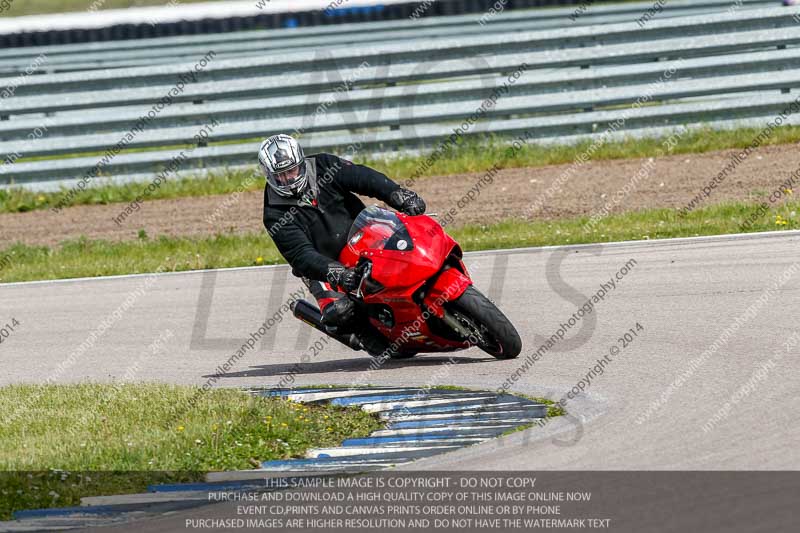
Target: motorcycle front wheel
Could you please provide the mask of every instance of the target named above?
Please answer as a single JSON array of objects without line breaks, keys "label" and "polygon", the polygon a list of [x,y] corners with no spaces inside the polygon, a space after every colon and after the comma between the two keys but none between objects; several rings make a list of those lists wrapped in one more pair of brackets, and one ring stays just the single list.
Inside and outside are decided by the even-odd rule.
[{"label": "motorcycle front wheel", "polygon": [[510,321],[489,299],[473,286],[469,286],[459,298],[445,305],[448,312],[467,330],[471,333],[470,338],[477,346],[490,355],[498,359],[514,359],[521,353],[522,341],[516,329]]}]

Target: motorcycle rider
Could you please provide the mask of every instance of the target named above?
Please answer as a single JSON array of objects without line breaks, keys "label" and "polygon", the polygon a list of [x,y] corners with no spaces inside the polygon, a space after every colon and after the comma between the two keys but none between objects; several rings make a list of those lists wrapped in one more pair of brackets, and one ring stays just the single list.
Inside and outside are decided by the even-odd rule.
[{"label": "motorcycle rider", "polygon": [[354,220],[365,206],[356,194],[373,197],[408,215],[419,215],[425,213],[426,203],[414,192],[403,188],[380,172],[327,153],[305,156],[298,142],[290,135],[278,134],[267,138],[261,145],[258,155],[260,165],[266,178],[263,219],[264,225],[279,251],[290,265],[294,275],[300,277],[317,301],[326,327],[337,334],[354,334],[362,347],[372,355],[379,355],[389,348],[388,340],[365,320],[358,320],[354,302],[338,289],[350,291],[357,289],[361,276],[352,268],[347,268],[337,260],[341,251],[347,243],[347,237]]}]

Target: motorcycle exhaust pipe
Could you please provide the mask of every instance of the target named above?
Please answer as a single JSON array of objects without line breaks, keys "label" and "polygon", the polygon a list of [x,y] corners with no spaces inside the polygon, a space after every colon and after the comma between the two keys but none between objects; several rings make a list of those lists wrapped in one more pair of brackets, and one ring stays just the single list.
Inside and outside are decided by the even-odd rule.
[{"label": "motorcycle exhaust pipe", "polygon": [[297,300],[291,304],[291,306],[294,316],[304,322],[305,322],[321,332],[327,332],[322,322],[321,314],[318,308],[305,300]]},{"label": "motorcycle exhaust pipe", "polygon": [[320,310],[315,306],[304,300],[297,300],[290,305],[294,316],[318,330],[348,347],[357,351],[363,348],[359,340],[354,334],[342,335],[338,335],[327,330],[322,321]]}]

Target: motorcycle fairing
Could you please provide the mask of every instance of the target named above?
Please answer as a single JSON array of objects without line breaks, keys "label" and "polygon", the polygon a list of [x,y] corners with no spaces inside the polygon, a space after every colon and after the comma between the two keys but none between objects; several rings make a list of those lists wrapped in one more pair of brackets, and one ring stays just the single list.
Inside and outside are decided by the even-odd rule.
[{"label": "motorcycle fairing", "polygon": [[[375,208],[366,208],[348,237],[348,244],[340,254],[340,261],[350,268],[364,261],[372,262],[371,279],[378,284],[373,286],[378,290],[366,290],[362,301],[367,307],[370,322],[389,339],[400,339],[403,349],[424,351],[431,348],[441,351],[463,349],[463,342],[443,337],[432,330],[426,320],[424,310],[428,309],[431,316],[441,318],[444,313],[443,304],[458,298],[472,284],[461,258],[461,249],[436,221],[426,216],[412,217]],[[392,321],[380,320],[378,307],[391,307]],[[398,249],[398,237],[412,241],[401,244],[404,249]]]},{"label": "motorcycle fairing", "polygon": [[443,305],[460,297],[469,286],[473,284],[472,280],[457,268],[448,267],[444,269],[437,278],[435,282],[427,292],[423,300],[425,304],[436,316],[441,318],[444,314]]}]

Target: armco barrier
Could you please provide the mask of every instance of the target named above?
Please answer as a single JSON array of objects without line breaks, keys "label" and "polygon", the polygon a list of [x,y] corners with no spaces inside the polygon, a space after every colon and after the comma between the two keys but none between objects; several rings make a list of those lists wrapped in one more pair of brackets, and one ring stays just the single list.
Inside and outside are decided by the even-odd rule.
[{"label": "armco barrier", "polygon": [[[0,73],[21,71],[40,54],[48,56],[48,70],[53,72],[141,66],[186,61],[212,48],[220,55],[238,58],[283,50],[293,50],[341,45],[363,46],[378,42],[401,41],[408,39],[433,39],[457,35],[481,33],[496,34],[520,31],[542,30],[568,26],[576,27],[580,26],[629,22],[642,14],[639,4],[608,5],[597,5],[580,17],[573,20],[574,7],[567,8],[511,11],[500,16],[494,16],[478,19],[475,14],[396,21],[369,24],[370,31],[362,31],[358,24],[275,30],[242,31],[233,33],[187,36],[53,46],[0,49]],[[716,0],[690,3],[684,0],[666,3],[659,18],[719,13],[723,2]],[[762,5],[763,0],[757,4],[753,0],[747,4]]]},{"label": "armco barrier", "polygon": [[[420,9],[420,1],[377,0],[373,2],[353,2],[349,5],[342,5],[335,9],[327,9],[330,0],[305,0],[290,11],[259,10],[259,0],[239,1],[250,5],[249,13],[227,14],[216,14],[196,17],[197,6],[178,6],[176,11],[186,10],[192,16],[177,19],[167,16],[162,20],[151,21],[147,18],[128,22],[127,17],[115,22],[113,16],[102,26],[85,29],[70,27],[38,31],[32,30],[0,31],[0,48],[106,41],[133,40],[151,37],[161,37],[245,31],[260,28],[274,29],[382,21],[406,20],[412,17],[438,17],[464,13],[482,13],[491,7],[497,0],[434,0]],[[508,9],[577,4],[582,0],[510,0],[506,5]],[[598,4],[614,0],[595,0]]]},{"label": "armco barrier", "polygon": [[[643,27],[630,18],[652,6],[642,3],[595,7],[614,19],[603,25],[579,26],[566,21],[562,28],[518,31],[500,35],[476,31],[468,37],[461,33],[396,40],[397,33],[364,49],[342,46],[236,59],[215,56],[125,147],[146,152],[118,154],[104,163],[101,176],[127,177],[155,172],[175,154],[160,147],[190,145],[197,128],[211,119],[219,122],[205,145],[192,150],[183,170],[211,169],[252,164],[258,138],[281,131],[301,131],[308,150],[334,150],[356,143],[363,150],[378,153],[429,149],[458,129],[463,135],[524,135],[529,139],[550,143],[599,134],[624,112],[627,119],[619,134],[652,135],[683,124],[698,126],[708,123],[728,128],[739,120],[752,125],[772,117],[792,101],[800,84],[800,9],[749,3],[734,11],[724,2],[702,2],[704,8],[719,7],[716,13],[655,18]],[[13,97],[0,99],[0,136],[7,163],[0,167],[0,183],[42,188],[81,178],[97,165],[102,153],[118,142],[197,60],[197,55],[190,63],[55,73],[0,79],[0,86],[15,84]],[[492,17],[497,29],[531,20],[525,11],[510,11]],[[413,32],[411,25],[388,28],[384,21],[381,31]],[[428,19],[417,30],[428,32],[437,19]],[[461,16],[458,21],[440,26],[455,29],[467,23]],[[471,124],[458,128],[481,107],[480,116]],[[161,49],[153,42],[143,49],[159,55]],[[687,3],[675,2],[673,9],[687,9]],[[0,55],[9,65],[18,58]],[[369,33],[370,24],[363,24],[360,33]],[[646,106],[636,105],[646,95]]]}]

